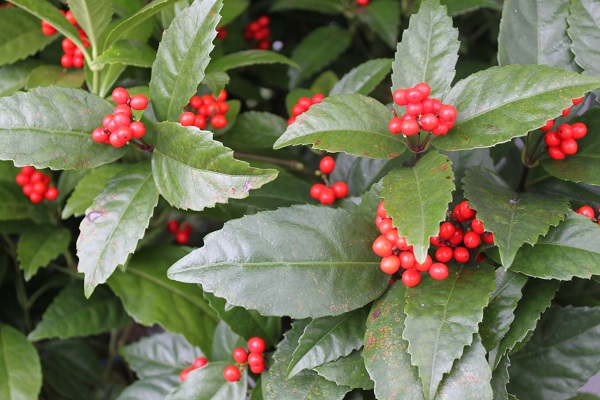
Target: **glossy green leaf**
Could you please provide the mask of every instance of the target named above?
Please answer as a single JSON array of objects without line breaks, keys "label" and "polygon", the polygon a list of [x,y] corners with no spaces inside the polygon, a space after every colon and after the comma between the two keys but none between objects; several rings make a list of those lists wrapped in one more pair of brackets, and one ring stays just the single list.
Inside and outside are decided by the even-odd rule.
[{"label": "glossy green leaf", "polygon": [[274,148],[278,149],[289,145],[310,144],[315,148],[332,152],[343,152],[364,157],[384,159],[397,157],[407,149],[401,139],[389,132],[387,126],[392,116],[389,110],[383,105],[370,97],[355,94],[353,95],[340,95],[326,98],[320,103],[311,106],[309,110],[297,117],[295,122],[289,126],[285,132],[275,143]]},{"label": "glossy green leaf", "polygon": [[600,76],[600,65],[598,61],[600,58],[600,49],[593,44],[600,39],[600,27],[598,24],[600,17],[600,6],[593,0],[571,0],[570,4],[568,20],[568,34],[572,40],[571,49],[575,56],[575,60],[584,70],[586,74]]},{"label": "glossy green leaf", "polygon": [[381,297],[374,303],[366,323],[367,328],[365,333],[363,354],[365,365],[374,383],[376,396],[380,399],[419,400],[425,400],[419,379],[418,370],[411,363],[411,359],[408,350],[408,343],[402,336],[405,327],[406,315],[404,311],[406,303],[405,294],[409,289],[398,281]]},{"label": "glossy green leaf", "polygon": [[83,84],[85,80],[85,73],[81,70],[69,71],[60,66],[54,65],[42,65],[32,70],[27,79],[26,86],[29,90],[38,87],[45,87],[53,85],[65,87],[80,88]]},{"label": "glossy green leaf", "polygon": [[165,398],[165,400],[187,400],[191,399],[198,400],[246,400],[247,376],[247,371],[242,372],[241,379],[233,383],[226,381],[223,377],[223,370],[230,364],[222,361],[211,361],[205,367],[191,371],[186,380]]},{"label": "glossy green leaf", "polygon": [[452,200],[452,192],[455,188],[453,182],[454,178],[450,163],[445,155],[433,151],[424,156],[413,168],[405,168],[393,170],[383,180],[384,189],[381,196],[385,202],[385,207],[388,217],[392,218],[393,226],[397,228],[399,236],[406,236],[408,243],[414,246],[414,253],[418,262],[423,262],[427,255],[427,251],[430,245],[430,236],[436,236],[439,231],[439,222],[445,220],[448,205]]},{"label": "glossy green leaf", "polygon": [[320,375],[330,381],[334,381],[337,385],[348,386],[354,388],[360,388],[371,391],[374,387],[374,382],[372,381],[366,368],[362,354],[362,351],[354,351],[347,356],[343,357],[336,360],[319,366],[313,369]]},{"label": "glossy green leaf", "polygon": [[113,86],[117,80],[127,67],[122,64],[107,64],[100,73],[101,80],[99,95],[102,96],[106,96],[112,92]]},{"label": "glossy green leaf", "polygon": [[32,70],[39,66],[39,61],[30,59],[28,59],[23,61],[1,67],[0,68],[0,96],[8,96],[21,89],[25,86],[29,75]]},{"label": "glossy green leaf", "polygon": [[112,108],[105,100],[82,90],[56,87],[34,89],[26,93],[18,92],[8,97],[0,98],[0,159],[14,161],[17,166],[33,165],[38,168],[67,169],[88,169],[116,160],[126,153],[126,147],[118,148],[94,142],[91,137],[91,131],[101,125],[103,116],[111,112]]},{"label": "glossy green leaf", "polygon": [[285,100],[286,109],[290,117],[292,115],[291,111],[293,107],[298,101],[302,97],[307,97],[311,98],[316,93],[309,89],[301,88],[295,88],[287,93]]},{"label": "glossy green leaf", "polygon": [[[396,158],[392,160],[382,160],[366,158],[349,155],[345,153],[340,153],[335,157],[336,165],[334,170],[329,176],[330,182],[337,182],[342,181],[347,184],[349,191],[349,196],[360,196],[372,187],[376,183],[380,181],[387,173],[395,167],[401,166],[401,158]],[[375,216],[374,211],[371,210],[370,216]]]},{"label": "glossy green leaf", "polygon": [[305,10],[328,14],[335,14],[340,13],[344,10],[340,0],[305,0],[301,1],[293,0],[276,0],[270,8],[271,13],[272,12],[294,10]]},{"label": "glossy green leaf", "polygon": [[289,85],[290,89],[295,87],[321,70],[339,57],[349,46],[351,42],[351,34],[346,30],[342,28],[334,26],[327,26],[318,28],[307,34],[297,46],[292,50],[291,59],[300,67],[288,69],[288,75],[290,79]]},{"label": "glossy green leaf", "polygon": [[212,344],[212,360],[221,361],[233,361],[233,355],[232,357],[233,350],[237,347],[246,347],[247,342],[233,331],[229,325],[225,321],[221,320],[218,323],[215,329]]},{"label": "glossy green leaf", "polygon": [[277,175],[277,170],[252,168],[245,162],[233,160],[232,151],[213,139],[211,132],[198,130],[194,127],[183,127],[179,124],[166,122],[155,125],[157,135],[152,160],[152,168],[157,188],[165,199],[174,207],[199,211],[219,203],[225,203],[229,198],[238,199],[248,197],[250,189],[255,189],[275,179]]},{"label": "glossy green leaf", "polygon": [[391,59],[384,58],[380,58],[367,61],[354,68],[342,77],[333,87],[329,93],[330,96],[341,94],[357,94],[367,95],[376,88],[376,86],[389,74],[391,67]]},{"label": "glossy green leaf", "polygon": [[212,61],[211,62],[206,69],[206,73],[223,72],[236,68],[260,64],[272,64],[277,63],[289,65],[294,68],[298,68],[298,66],[295,62],[279,53],[273,51],[257,50],[246,50],[225,55]]},{"label": "glossy green leaf", "polygon": [[0,398],[8,400],[37,400],[41,390],[42,384],[42,375],[39,356],[35,348],[21,332],[8,325],[2,324],[0,328]]},{"label": "glossy green leaf", "polygon": [[569,13],[569,2],[561,0],[507,0],[504,5],[498,40],[498,65],[519,64],[523,65],[530,64],[543,64],[572,71],[577,70],[571,50],[571,40],[567,34],[567,17]]},{"label": "glossy green leaf", "polygon": [[202,284],[204,290],[225,298],[231,304],[257,310],[264,315],[287,315],[297,318],[338,315],[361,307],[378,297],[385,289],[390,279],[379,270],[379,262],[371,249],[372,240],[377,236],[373,224],[354,216],[344,210],[306,205],[260,213],[227,222],[222,230],[205,236],[204,247],[194,251],[169,269],[169,278],[185,282]]},{"label": "glossy green leaf", "polygon": [[365,333],[365,322],[368,312],[364,307],[335,317],[326,317],[314,319],[308,324],[299,340],[298,347],[295,349],[287,371],[289,379],[304,370],[313,368],[348,355],[362,346],[363,337]]},{"label": "glossy green leaf", "polygon": [[552,307],[542,317],[539,328],[534,332],[533,336],[522,349],[511,357],[511,366],[509,370],[511,381],[508,387],[509,391],[520,398],[535,400],[539,399],[568,398],[576,394],[577,389],[584,385],[591,376],[597,373],[600,362],[600,348],[596,345],[600,339],[600,309],[596,307],[566,308]]},{"label": "glossy green leaf", "polygon": [[569,204],[562,198],[525,192],[518,193],[511,189],[498,174],[491,170],[479,167],[468,170],[463,180],[465,197],[469,200],[469,206],[477,211],[477,218],[482,221],[486,230],[494,233],[494,242],[499,248],[502,265],[506,268],[510,268],[518,251],[525,243],[534,244],[538,241],[538,237],[547,233],[551,226],[557,226],[569,211]]},{"label": "glossy green leaf", "polygon": [[223,139],[224,144],[227,146],[245,149],[245,148],[254,149],[271,149],[276,140],[280,137],[287,127],[287,121],[283,118],[275,114],[264,112],[251,111],[240,114],[234,124]]},{"label": "glossy green leaf", "polygon": [[4,65],[11,64],[34,54],[41,50],[57,38],[53,36],[47,36],[42,33],[39,19],[25,11],[15,7],[5,7],[0,10],[0,24],[2,31],[0,38],[0,65]]},{"label": "glossy green leaf", "polygon": [[273,355],[273,365],[269,368],[268,372],[262,374],[263,395],[265,400],[278,400],[282,399],[291,400],[341,400],[350,389],[349,387],[336,385],[335,383],[327,380],[313,371],[306,371],[295,377],[291,378],[286,378],[288,366],[292,358],[294,351],[298,345],[298,342],[309,321],[309,319],[295,321],[292,325],[292,328],[285,334],[284,339],[277,345],[277,350]]},{"label": "glossy green leaf", "polygon": [[596,239],[600,233],[600,226],[586,217],[572,212],[561,224],[552,229],[533,246],[523,246],[518,252],[511,270],[523,273],[527,275],[545,279],[569,280],[574,277],[589,278],[593,275],[600,275],[600,248]]},{"label": "glossy green leaf", "polygon": [[70,9],[77,21],[77,23],[85,32],[89,40],[91,47],[94,48],[100,45],[100,40],[102,35],[108,27],[113,15],[112,4],[112,0],[68,0],[69,9]]},{"label": "glossy green leaf", "polygon": [[85,274],[85,294],[89,297],[97,285],[105,282],[119,265],[124,264],[130,254],[135,250],[138,240],[142,238],[147,227],[154,208],[158,202],[158,192],[153,180],[149,164],[145,162],[133,165],[126,170],[114,176],[108,181],[103,192],[94,199],[93,203],[86,211],[86,215],[80,225],[80,235],[77,241],[77,255],[79,259],[78,271]]},{"label": "glossy green leaf", "polygon": [[205,69],[210,60],[209,55],[214,47],[212,43],[216,35],[216,28],[220,19],[219,12],[222,6],[222,0],[204,0],[192,4],[185,12],[180,14],[164,32],[158,48],[157,56],[152,68],[152,76],[149,84],[153,107],[158,119],[163,120],[178,121],[184,107],[196,92],[197,85],[202,81],[205,75]]},{"label": "glossy green leaf", "polygon": [[476,10],[480,8],[490,8],[496,10],[502,10],[502,5],[496,0],[440,0],[440,4],[446,5],[449,15],[454,16],[469,12]]},{"label": "glossy green leaf", "polygon": [[508,395],[507,389],[506,387],[510,379],[510,376],[508,372],[508,368],[510,365],[510,361],[507,355],[502,357],[497,368],[493,371],[492,378],[491,382],[493,391],[493,400],[503,400],[507,399]]},{"label": "glossy green leaf", "polygon": [[211,93],[216,94],[220,93],[230,81],[230,77],[227,73],[221,72],[214,72],[212,73],[207,73],[202,81],[202,84],[207,86],[211,92]]},{"label": "glossy green leaf", "polygon": [[121,327],[130,321],[120,302],[111,291],[104,287],[99,288],[89,299],[85,298],[82,286],[79,281],[66,287],[53,301],[44,313],[42,320],[28,336],[29,340],[36,341],[51,338],[57,338],[61,339],[99,334]]},{"label": "glossy green leaf", "polygon": [[459,112],[454,127],[448,134],[436,138],[434,146],[446,150],[460,150],[492,146],[525,134],[544,125],[547,120],[560,115],[563,109],[572,105],[571,100],[578,97],[600,86],[600,78],[594,78],[542,65],[511,65],[502,67],[493,67],[475,74],[457,83],[442,101],[454,105]]},{"label": "glossy green leaf", "polygon": [[401,4],[394,0],[378,0],[370,2],[366,7],[359,7],[356,11],[358,18],[375,32],[391,50],[395,48],[398,40],[401,18]]},{"label": "glossy green leaf", "polygon": [[35,230],[26,231],[19,239],[17,250],[17,255],[19,262],[19,268],[23,270],[26,281],[33,277],[40,267],[45,267],[53,260],[67,250],[71,239],[71,235],[69,230],[65,228],[48,225],[37,227]]},{"label": "glossy green leaf", "polygon": [[155,376],[141,380],[136,381],[121,392],[117,400],[163,400],[173,391],[176,386],[180,384],[180,380],[178,374]]},{"label": "glossy green leaf", "polygon": [[170,332],[182,334],[193,345],[200,347],[204,353],[210,356],[210,347],[214,329],[218,320],[216,315],[202,295],[202,290],[196,286],[183,284],[169,280],[166,276],[167,268],[179,258],[188,253],[179,247],[169,247],[163,246],[153,248],[133,256],[126,266],[125,272],[120,271],[113,274],[107,283],[121,300],[128,313],[138,322],[147,326],[157,323]]},{"label": "glossy green leaf", "polygon": [[433,398],[445,374],[450,371],[455,360],[463,355],[464,347],[471,344],[474,333],[478,331],[478,324],[483,320],[483,310],[489,301],[489,296],[495,289],[493,268],[488,265],[464,265],[450,264],[450,274],[446,280],[423,279],[417,288],[406,292],[406,327],[401,335],[407,341],[412,364],[417,366],[424,391],[428,398]]},{"label": "glossy green leaf", "polygon": [[327,70],[323,72],[315,79],[310,87],[310,90],[315,93],[319,93],[324,94],[330,93],[330,92],[333,87],[339,80],[335,72],[330,70]]},{"label": "glossy green leaf", "polygon": [[420,11],[411,17],[408,28],[403,34],[402,41],[397,45],[392,77],[392,91],[412,87],[421,81],[429,84],[431,88],[430,97],[441,99],[448,92],[455,75],[455,68],[458,57],[458,51],[460,44],[458,40],[458,29],[453,27],[452,20],[446,13],[446,8],[437,4],[435,0],[426,0],[421,3]]},{"label": "glossy green leaf", "polygon": [[107,49],[91,63],[91,68],[100,67],[106,64],[118,64],[129,65],[144,68],[151,68],[156,56],[156,51],[151,47],[145,44],[139,42],[128,40],[122,40],[115,43]]},{"label": "glossy green leaf", "polygon": [[11,182],[11,183],[2,182],[0,185],[0,220],[19,220],[28,219],[33,216],[34,209],[33,204],[29,202],[22,192],[21,188]]}]

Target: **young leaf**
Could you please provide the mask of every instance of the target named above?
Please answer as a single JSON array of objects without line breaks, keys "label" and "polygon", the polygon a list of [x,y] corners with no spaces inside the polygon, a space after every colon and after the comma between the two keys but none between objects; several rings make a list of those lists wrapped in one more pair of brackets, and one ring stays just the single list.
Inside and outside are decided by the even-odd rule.
[{"label": "young leaf", "polygon": [[239,381],[233,382],[229,382],[224,379],[223,374],[223,369],[230,364],[223,361],[210,361],[208,364],[201,368],[191,371],[186,380],[165,398],[167,400],[187,400],[191,399],[198,400],[215,400],[219,399],[236,400],[246,400],[247,378],[248,372],[244,371]]},{"label": "young leaf", "polygon": [[289,145],[310,144],[315,148],[332,152],[343,152],[359,156],[382,159],[394,158],[402,154],[406,149],[401,139],[390,133],[387,126],[392,116],[391,112],[383,105],[370,97],[356,94],[352,95],[339,95],[326,98],[320,103],[311,106],[309,110],[297,117],[295,122],[289,126],[282,136],[274,143],[275,150]]},{"label": "young leaf", "polygon": [[31,230],[27,231],[20,236],[17,249],[17,257],[19,261],[19,268],[24,271],[25,280],[28,280],[35,275],[40,267],[44,267],[67,250],[71,239],[71,235],[69,230],[65,228],[48,225],[43,225]]},{"label": "young leaf", "polygon": [[525,192],[519,193],[512,190],[495,171],[479,167],[474,167],[468,171],[463,181],[465,197],[469,200],[470,207],[477,210],[477,218],[483,222],[486,230],[494,233],[494,240],[499,249],[502,265],[508,269],[512,264],[518,250],[526,243],[535,244],[540,235],[545,235],[551,227],[559,224],[570,210],[568,203],[563,198]]},{"label": "young leaf", "polygon": [[270,8],[271,13],[272,12],[294,10],[305,10],[328,14],[337,14],[343,12],[343,6],[339,0],[305,0],[301,1],[293,0],[276,0]]},{"label": "young leaf", "polygon": [[371,2],[367,7],[359,7],[356,13],[360,21],[367,25],[377,34],[390,49],[394,49],[397,43],[401,19],[401,6],[396,0],[379,0]]},{"label": "young leaf", "polygon": [[294,68],[300,68],[295,62],[281,54],[272,51],[258,50],[246,50],[225,55],[212,61],[206,69],[206,73],[224,72],[231,69],[260,64],[268,64],[279,63],[288,65]]},{"label": "young leaf", "polygon": [[0,398],[8,400],[37,400],[42,386],[42,374],[39,356],[35,348],[22,333],[9,325],[4,324],[0,324],[0,376],[4,377],[0,381]]},{"label": "young leaf", "polygon": [[61,339],[93,335],[109,331],[121,327],[130,321],[119,300],[106,287],[101,287],[89,299],[85,298],[80,281],[66,287],[53,301],[44,313],[42,320],[28,336],[29,340],[36,341],[51,338],[57,338]]},{"label": "young leaf", "polygon": [[42,32],[39,19],[25,11],[15,7],[5,7],[0,10],[0,24],[1,28],[0,41],[0,66],[11,64],[34,54],[45,47],[56,38],[53,36],[47,36]]},{"label": "young leaf", "polygon": [[168,267],[179,258],[187,253],[182,248],[162,246],[134,255],[127,265],[125,272],[119,271],[113,274],[108,281],[109,286],[119,297],[128,313],[138,322],[147,326],[157,323],[170,332],[182,334],[193,345],[200,347],[204,353],[210,356],[211,352],[210,346],[218,318],[202,295],[202,291],[197,287],[167,280],[165,273]]},{"label": "young leaf", "polygon": [[387,76],[391,68],[392,59],[380,58],[367,61],[354,68],[345,75],[335,84],[329,93],[329,96],[340,94],[357,94],[367,95]]},{"label": "young leaf", "polygon": [[39,60],[27,59],[26,60],[9,65],[0,67],[0,97],[8,96],[21,89],[26,85],[30,72],[40,64]]},{"label": "young leaf", "polygon": [[374,385],[365,366],[362,351],[353,351],[349,355],[319,366],[313,369],[320,375],[330,381],[334,382],[338,385],[367,390],[373,390]]},{"label": "young leaf", "polygon": [[597,23],[600,19],[600,8],[595,0],[571,0],[568,19],[568,34],[572,41],[571,49],[575,55],[575,60],[584,70],[587,75],[600,76],[600,65],[597,60],[600,58],[600,50],[594,45],[600,38],[600,28]]},{"label": "young leaf", "polygon": [[171,267],[168,274],[169,278],[185,282],[202,284],[204,290],[226,299],[231,304],[257,310],[264,315],[287,315],[298,318],[338,315],[361,307],[378,297],[387,287],[390,278],[380,272],[378,259],[371,250],[372,240],[377,236],[372,222],[363,221],[344,210],[305,205],[265,212],[227,222],[223,229],[206,236],[204,246],[185,257]]},{"label": "young leaf", "polygon": [[53,85],[64,87],[80,88],[83,84],[85,80],[85,75],[82,70],[72,71],[65,70],[63,67],[56,65],[41,65],[31,71],[26,82],[26,88],[31,89],[38,87],[45,87]]},{"label": "young leaf", "polygon": [[156,56],[156,51],[151,47],[145,44],[136,41],[128,40],[122,40],[114,44],[106,50],[89,65],[93,68],[97,67],[100,68],[106,64],[118,64],[129,65],[144,68],[151,68]]},{"label": "young leaf", "polygon": [[102,124],[102,118],[113,111],[111,105],[103,99],[82,90],[56,87],[34,89],[26,93],[18,92],[8,97],[0,98],[0,159],[13,160],[16,166],[32,165],[38,168],[67,169],[89,169],[116,160],[125,154],[127,147],[118,148],[94,142],[91,137],[91,132]]},{"label": "young leaf", "polygon": [[411,362],[418,367],[424,391],[428,398],[433,398],[441,383],[443,376],[450,371],[455,360],[463,355],[464,348],[472,342],[474,333],[478,331],[478,324],[483,320],[483,309],[488,304],[489,296],[494,290],[494,269],[488,265],[461,265],[451,264],[449,277],[441,281],[425,278],[419,285],[418,290],[407,290],[406,295],[406,327],[401,336],[409,342],[408,351],[411,355]]},{"label": "young leaf", "polygon": [[154,110],[159,121],[163,120],[178,121],[183,108],[196,92],[197,85],[202,81],[205,75],[205,69],[210,60],[209,54],[214,47],[212,42],[216,36],[216,28],[220,19],[219,12],[222,6],[222,0],[207,0],[193,3],[185,12],[178,15],[169,28],[165,30],[158,48],[157,56],[152,68],[152,75],[149,86]]},{"label": "young leaf", "polygon": [[445,220],[448,205],[452,200],[452,192],[455,188],[453,182],[454,178],[450,163],[445,155],[433,151],[424,156],[413,168],[405,168],[393,170],[383,180],[384,189],[381,195],[385,202],[387,217],[392,218],[393,226],[397,228],[399,236],[406,236],[407,242],[414,246],[414,253],[418,262],[424,262],[430,243],[430,236],[436,236],[439,231],[439,222]]},{"label": "young leaf", "polygon": [[162,122],[155,126],[157,135],[152,160],[152,168],[157,188],[166,200],[175,207],[200,211],[217,203],[225,203],[229,198],[238,199],[248,197],[250,189],[255,189],[275,179],[277,175],[277,170],[252,168],[245,162],[235,160],[231,150],[225,147],[219,142],[212,139],[212,132],[202,131],[194,127],[183,127],[177,123]]},{"label": "young leaf", "polygon": [[455,66],[458,59],[458,51],[460,44],[458,40],[458,30],[452,26],[452,19],[447,15],[445,6],[441,6],[434,0],[427,0],[422,2],[418,13],[413,15],[409,22],[409,27],[403,34],[402,41],[398,44],[393,65],[392,84],[392,91],[411,87],[420,82],[427,82],[431,88],[431,97],[441,99],[448,92],[455,75]]},{"label": "young leaf", "polygon": [[108,27],[112,17],[113,13],[111,0],[69,0],[68,5],[77,21],[77,23],[83,30],[86,34],[93,49],[100,45],[100,39],[102,35]]},{"label": "young leaf", "polygon": [[276,140],[280,137],[287,127],[287,121],[278,115],[266,112],[251,111],[240,114],[227,134],[223,137],[223,141],[226,146],[245,149],[271,149]]},{"label": "young leaf", "polygon": [[587,92],[600,86],[600,78],[590,77],[542,65],[511,65],[502,67],[493,67],[475,74],[457,83],[442,102],[454,105],[459,113],[454,127],[447,135],[437,137],[434,143],[435,147],[446,150],[461,150],[491,146],[508,141],[514,137],[523,136],[528,132],[543,126],[548,119],[558,116],[563,109],[572,105],[571,99],[580,97]]},{"label": "young leaf", "polygon": [[88,298],[97,285],[105,282],[119,265],[124,264],[130,254],[135,250],[138,240],[142,238],[154,208],[158,202],[158,192],[152,178],[152,174],[148,163],[139,163],[116,175],[107,182],[105,190],[95,198],[93,203],[86,211],[86,215],[80,225],[80,235],[77,241],[77,255],[79,259],[78,271],[85,274],[85,293]]}]

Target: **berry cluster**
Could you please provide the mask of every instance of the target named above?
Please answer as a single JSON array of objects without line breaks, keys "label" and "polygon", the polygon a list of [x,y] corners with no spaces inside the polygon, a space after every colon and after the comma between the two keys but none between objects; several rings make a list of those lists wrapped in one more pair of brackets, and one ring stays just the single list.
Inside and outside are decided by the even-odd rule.
[{"label": "berry cluster", "polygon": [[248,24],[245,29],[244,35],[247,40],[253,40],[257,42],[255,49],[268,50],[271,46],[271,41],[270,20],[268,16],[264,15],[256,20]]},{"label": "berry cluster", "polygon": [[138,139],[144,136],[146,129],[144,125],[141,121],[133,121],[132,110],[144,110],[148,104],[148,100],[146,96],[139,94],[130,97],[128,91],[122,87],[118,87],[112,91],[112,99],[117,105],[114,109],[113,114],[109,114],[104,117],[102,123],[102,127],[96,128],[92,133],[92,139],[96,142],[109,144],[115,147],[122,147],[132,138]]},{"label": "berry cluster", "polygon": [[[578,105],[583,102],[584,98],[585,97],[581,97],[581,98],[572,99],[572,104],[574,105],[563,110],[561,114],[564,118],[565,117],[569,114],[571,110],[574,106]],[[555,121],[556,120],[552,119],[547,121],[545,125],[539,129],[543,131],[548,131],[554,127]]]},{"label": "berry cluster", "polygon": [[312,98],[304,97],[300,97],[297,103],[292,107],[291,112],[292,116],[288,120],[288,126],[295,122],[297,116],[298,116],[305,112],[314,104],[320,103],[325,97],[324,95],[320,94],[315,94]]},{"label": "berry cluster", "polygon": [[[344,198],[348,193],[348,188],[346,182],[336,182],[330,187],[319,183],[312,186],[310,190],[310,196],[319,201],[323,204],[326,205],[332,204],[336,199]],[[319,169],[324,174],[329,174],[335,169],[335,160],[330,156],[325,156],[320,162]]]},{"label": "berry cluster", "polygon": [[443,104],[437,99],[429,98],[430,90],[430,86],[426,83],[417,83],[413,88],[399,89],[393,93],[393,97],[395,104],[406,107],[406,113],[400,117],[396,116],[391,119],[388,125],[389,131],[393,134],[398,134],[402,133],[406,136],[411,136],[420,132],[421,130],[430,132],[437,136],[446,134],[453,126],[458,113],[453,105]]},{"label": "berry cluster", "polygon": [[370,0],[356,0],[356,4],[359,6],[367,6],[369,4]]},{"label": "berry cluster", "polygon": [[243,370],[248,366],[253,373],[259,374],[263,372],[265,368],[265,363],[263,353],[266,349],[266,343],[261,337],[253,337],[248,340],[247,346],[249,351],[240,347],[233,349],[233,357],[235,361],[239,366],[233,365],[228,366],[223,370],[223,375],[226,380],[230,382],[235,382],[239,380],[241,376],[240,368]]},{"label": "berry cluster", "polygon": [[555,160],[562,160],[568,155],[572,155],[576,153],[578,149],[577,139],[584,137],[587,133],[587,128],[585,124],[581,123],[575,123],[571,125],[567,124],[561,124],[556,131],[547,131],[543,138],[548,148],[548,153],[551,158]]},{"label": "berry cluster", "polygon": [[193,362],[191,367],[183,369],[180,373],[179,377],[181,381],[182,382],[186,380],[189,373],[193,370],[201,368],[205,366],[208,362],[208,360],[204,357],[197,357]]},{"label": "berry cluster", "polygon": [[179,121],[182,126],[195,126],[200,129],[204,129],[208,122],[216,129],[223,129],[227,124],[227,119],[224,115],[228,112],[229,107],[225,100],[227,99],[227,92],[222,90],[216,98],[209,94],[205,95],[201,97],[196,95],[191,98],[180,117]]},{"label": "berry cluster", "polygon": [[[585,205],[576,210],[575,211],[575,212],[585,216],[600,224],[600,218],[596,218],[594,209],[590,206]],[[600,212],[600,207],[598,207],[598,211]]]},{"label": "berry cluster", "polygon": [[22,168],[19,174],[16,175],[16,183],[23,187],[22,191],[29,198],[32,203],[39,203],[46,199],[51,201],[56,199],[59,193],[56,187],[50,187],[49,185],[51,180],[49,175],[47,175],[37,170],[32,166],[27,166]]},{"label": "berry cluster", "polygon": [[[61,58],[61,65],[65,68],[83,68],[84,64],[84,57],[82,52],[68,37],[62,40],[62,48],[64,52],[63,56]],[[64,12],[62,9],[61,11],[65,17],[77,30],[81,40],[85,48],[89,48],[90,44],[86,34],[79,26],[71,11]],[[42,32],[46,35],[50,36],[55,34],[58,31],[46,21],[42,21]]]},{"label": "berry cluster", "polygon": [[181,225],[178,221],[174,220],[169,220],[167,224],[167,228],[168,232],[174,235],[175,239],[178,244],[184,245],[188,243],[189,239],[192,229],[191,225],[186,223]]}]

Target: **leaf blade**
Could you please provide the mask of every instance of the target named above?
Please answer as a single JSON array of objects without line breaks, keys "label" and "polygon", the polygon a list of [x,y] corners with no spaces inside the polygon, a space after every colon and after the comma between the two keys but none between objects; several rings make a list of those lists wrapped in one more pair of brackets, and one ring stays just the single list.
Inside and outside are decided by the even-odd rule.
[{"label": "leaf blade", "polygon": [[12,327],[3,323],[0,327],[0,377],[0,395],[3,399],[12,400],[33,400],[37,399],[42,387],[42,374],[40,360],[39,356],[35,348],[26,338],[23,334]]}]

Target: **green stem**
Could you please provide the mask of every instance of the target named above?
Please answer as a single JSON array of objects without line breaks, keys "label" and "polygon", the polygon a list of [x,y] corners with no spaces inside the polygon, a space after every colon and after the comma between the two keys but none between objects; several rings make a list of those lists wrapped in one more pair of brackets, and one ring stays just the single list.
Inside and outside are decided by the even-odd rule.
[{"label": "green stem", "polygon": [[78,264],[75,260],[73,256],[69,250],[68,249],[63,252],[63,256],[64,256],[67,263],[67,266],[70,268],[76,268]]},{"label": "green stem", "polygon": [[30,307],[29,304],[29,300],[26,291],[23,274],[19,269],[15,262],[15,267],[16,271],[15,276],[15,286],[17,294],[17,300],[23,312],[24,323],[26,331],[29,332],[32,330],[32,326],[30,317],[29,312]]},{"label": "green stem", "polygon": [[516,190],[518,192],[523,192],[525,188],[525,186],[530,169],[527,165],[524,165]]}]

